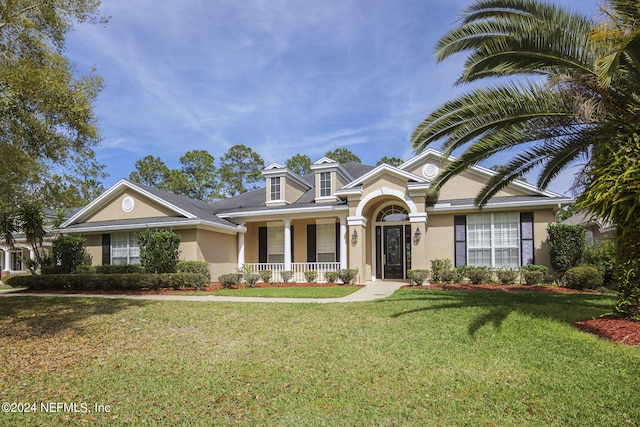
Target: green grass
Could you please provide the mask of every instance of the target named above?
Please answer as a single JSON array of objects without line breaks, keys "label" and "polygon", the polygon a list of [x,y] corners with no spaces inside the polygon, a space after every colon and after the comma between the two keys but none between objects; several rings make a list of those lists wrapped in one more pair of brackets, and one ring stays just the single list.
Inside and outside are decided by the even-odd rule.
[{"label": "green grass", "polygon": [[331,287],[280,287],[258,288],[227,289],[223,289],[213,292],[202,292],[186,293],[189,295],[204,295],[227,296],[252,297],[302,298],[338,298],[346,296],[363,288],[360,286],[333,286]]},{"label": "green grass", "polygon": [[203,303],[196,302],[20,297],[0,300],[0,400],[7,402],[75,402],[110,405],[110,413],[70,413],[0,414],[2,425],[80,425],[84,422],[97,425],[167,425],[388,426],[616,426],[637,425],[640,418],[640,348],[615,345],[573,328],[572,322],[596,317],[610,309],[613,298],[607,295],[401,290],[384,301],[343,304]]}]

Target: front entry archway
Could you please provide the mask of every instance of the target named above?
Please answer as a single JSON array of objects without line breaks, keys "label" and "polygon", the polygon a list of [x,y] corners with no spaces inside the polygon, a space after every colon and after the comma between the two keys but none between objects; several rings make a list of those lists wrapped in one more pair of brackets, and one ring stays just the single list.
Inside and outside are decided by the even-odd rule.
[{"label": "front entry archway", "polygon": [[411,227],[409,223],[409,217],[406,209],[397,205],[389,205],[382,208],[376,217],[375,234],[375,241],[376,277],[382,279],[402,279],[406,278],[406,273],[411,267]]}]

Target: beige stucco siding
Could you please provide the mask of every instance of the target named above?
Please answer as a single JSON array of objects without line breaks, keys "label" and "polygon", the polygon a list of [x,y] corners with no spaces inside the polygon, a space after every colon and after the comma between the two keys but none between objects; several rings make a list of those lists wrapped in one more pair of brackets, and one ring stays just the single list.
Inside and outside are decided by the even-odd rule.
[{"label": "beige stucco siding", "polygon": [[[177,214],[160,204],[133,191],[126,190],[113,199],[110,203],[105,206],[86,220],[85,222],[92,222],[113,220],[120,219],[131,219],[148,218],[172,216],[177,216]],[[123,199],[128,196],[134,200],[134,208],[129,212],[125,212],[122,207]]]},{"label": "beige stucco siding", "polygon": [[210,264],[211,277],[213,281],[217,281],[217,279],[221,274],[232,273],[237,270],[237,235],[226,234],[205,230],[196,230],[197,246],[197,260],[205,261]]},{"label": "beige stucco siding", "polygon": [[422,238],[425,243],[425,251],[427,260],[426,264],[427,268],[431,268],[431,260],[446,258],[454,262],[454,214],[434,215],[430,214],[427,223],[427,229]]},{"label": "beige stucco siding", "polygon": [[[475,198],[484,186],[487,180],[487,179],[478,175],[468,172],[464,172],[463,174],[457,175],[449,180],[440,191],[438,198],[441,200],[450,200]],[[496,197],[512,196],[524,195],[531,194],[511,187],[507,188],[499,191],[496,195]]]}]

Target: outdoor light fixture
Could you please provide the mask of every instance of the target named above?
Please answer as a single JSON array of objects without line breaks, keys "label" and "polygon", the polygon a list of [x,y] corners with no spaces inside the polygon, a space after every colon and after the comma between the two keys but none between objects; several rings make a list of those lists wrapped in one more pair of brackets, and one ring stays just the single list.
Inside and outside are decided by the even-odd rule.
[{"label": "outdoor light fixture", "polygon": [[414,239],[414,244],[416,244],[416,246],[419,242],[421,237],[421,232],[418,225],[415,231],[413,241]]},{"label": "outdoor light fixture", "polygon": [[356,230],[354,230],[351,239],[352,245],[356,245],[356,244],[358,240],[358,235]]}]

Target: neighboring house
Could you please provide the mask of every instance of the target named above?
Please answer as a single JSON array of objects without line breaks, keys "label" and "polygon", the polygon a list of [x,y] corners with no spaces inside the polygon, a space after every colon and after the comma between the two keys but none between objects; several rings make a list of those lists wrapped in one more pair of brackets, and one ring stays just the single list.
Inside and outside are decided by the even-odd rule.
[{"label": "neighboring house", "polygon": [[555,212],[573,200],[558,194],[541,190],[525,182],[515,182],[500,192],[481,211],[473,205],[474,197],[494,172],[481,167],[474,167],[447,182],[436,197],[430,194],[431,183],[450,160],[431,148],[396,168],[385,164],[376,167],[353,163],[340,164],[326,157],[315,162],[309,175],[299,176],[277,163],[270,164],[263,172],[266,187],[208,204],[125,180],[120,181],[62,225],[58,232],[84,236],[91,264],[138,263],[140,255],[135,232],[148,228],[170,228],[181,236],[181,259],[209,261],[213,278],[248,264],[254,271],[271,269],[277,281],[280,270],[296,271],[295,281],[303,281],[305,270],[318,270],[322,281],[324,272],[345,268],[358,268],[360,281],[387,279],[405,279],[408,269],[429,269],[433,259],[450,258],[455,265],[484,265],[498,267],[512,267],[532,263],[549,265],[546,227],[555,221]]},{"label": "neighboring house", "polygon": [[[7,274],[18,273],[23,272],[27,270],[25,263],[26,259],[35,259],[35,254],[29,243],[28,243],[24,234],[18,232],[13,235],[15,241],[13,249],[9,248],[4,242],[0,243],[0,270],[3,276]],[[51,231],[53,227],[51,225],[56,216],[54,212],[50,211],[45,211],[45,228],[48,232],[44,239],[41,250],[41,254],[49,257],[52,253],[52,242],[55,236]]]},{"label": "neighboring house", "polygon": [[585,212],[579,212],[563,221],[562,224],[571,225],[579,225],[584,227],[585,231],[585,239],[588,244],[592,244],[597,240],[615,237],[615,225],[597,218]]}]

